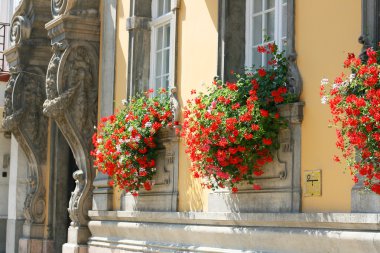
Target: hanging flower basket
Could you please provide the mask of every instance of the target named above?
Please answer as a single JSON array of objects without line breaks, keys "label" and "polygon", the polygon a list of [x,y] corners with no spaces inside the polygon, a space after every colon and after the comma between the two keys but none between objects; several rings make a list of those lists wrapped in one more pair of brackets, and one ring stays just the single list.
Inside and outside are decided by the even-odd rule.
[{"label": "hanging flower basket", "polygon": [[[321,83],[321,94],[322,103],[329,105],[332,116],[332,124],[336,129],[337,140],[336,145],[342,152],[342,156],[346,162],[346,166],[350,171],[356,184],[359,180],[359,176],[364,177],[364,187],[380,195],[380,97],[379,66],[378,53],[371,48],[369,48],[366,53],[368,57],[367,63],[363,63],[360,59],[355,57],[354,54],[348,54],[348,58],[344,61],[344,68],[351,68],[352,74],[346,79],[342,76],[336,78],[332,86],[328,86],[328,79],[323,79]],[[334,156],[335,161],[340,162],[339,156]]]},{"label": "hanging flower basket", "polygon": [[288,65],[284,52],[278,52],[276,44],[268,44],[267,46],[258,48],[259,52],[265,54],[270,58],[267,68],[259,68],[255,71],[242,74],[235,74],[236,81],[223,83],[221,80],[215,79],[212,86],[208,88],[208,92],[196,94],[194,90],[195,97],[187,103],[184,113],[184,119],[182,135],[186,141],[187,152],[192,163],[191,172],[194,178],[201,178],[203,186],[214,190],[219,188],[230,187],[233,192],[237,192],[240,183],[250,183],[255,190],[261,189],[259,185],[255,183],[255,177],[265,174],[264,165],[273,160],[273,152],[279,148],[278,136],[280,129],[286,126],[285,120],[281,118],[278,112],[277,105],[291,101],[294,96],[288,93],[287,81]]},{"label": "hanging flower basket", "polygon": [[169,96],[167,92],[163,89],[158,96],[151,96],[154,90],[150,90],[144,94],[135,96],[128,101],[124,103],[124,107],[118,112],[113,115],[102,119],[98,127],[98,132],[93,137],[93,142],[95,149],[91,152],[95,159],[94,166],[101,172],[107,174],[112,178],[111,185],[115,184],[120,188],[136,196],[141,188],[150,191],[154,184],[153,177],[156,173],[156,158],[158,149],[157,138],[158,134],[162,129],[166,129],[173,126],[173,114]]}]

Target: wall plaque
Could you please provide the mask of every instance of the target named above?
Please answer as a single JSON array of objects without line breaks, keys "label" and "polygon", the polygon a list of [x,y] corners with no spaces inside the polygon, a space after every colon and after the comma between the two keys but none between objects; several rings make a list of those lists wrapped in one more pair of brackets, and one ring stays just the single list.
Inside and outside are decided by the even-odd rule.
[{"label": "wall plaque", "polygon": [[315,196],[321,196],[321,170],[314,170],[310,171],[305,171],[304,179],[305,185],[304,197]]}]

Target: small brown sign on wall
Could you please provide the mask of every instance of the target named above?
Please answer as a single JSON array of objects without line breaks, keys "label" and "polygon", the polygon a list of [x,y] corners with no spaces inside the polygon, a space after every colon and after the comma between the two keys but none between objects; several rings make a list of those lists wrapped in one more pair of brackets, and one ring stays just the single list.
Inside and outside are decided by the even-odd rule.
[{"label": "small brown sign on wall", "polygon": [[305,197],[314,196],[321,196],[321,170],[313,170],[311,171],[305,171],[304,178],[305,188],[304,195]]}]

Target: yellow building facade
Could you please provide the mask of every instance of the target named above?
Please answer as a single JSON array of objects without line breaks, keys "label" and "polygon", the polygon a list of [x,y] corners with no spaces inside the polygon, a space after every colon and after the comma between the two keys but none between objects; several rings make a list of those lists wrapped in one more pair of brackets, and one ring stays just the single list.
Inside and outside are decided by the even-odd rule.
[{"label": "yellow building facade", "polygon": [[[350,172],[331,158],[338,153],[335,143],[335,129],[328,127],[331,116],[328,106],[321,103],[319,92],[322,78],[333,79],[344,71],[343,62],[349,52],[359,54],[379,39],[377,17],[380,12],[380,1],[372,0],[110,0],[57,1],[26,0],[20,3],[11,21],[12,31],[21,35],[11,37],[11,45],[5,53],[10,67],[10,78],[6,92],[4,128],[11,132],[26,156],[21,162],[14,157],[14,167],[28,171],[29,182],[21,201],[25,201],[24,216],[8,222],[7,239],[11,241],[5,252],[35,253],[64,252],[112,253],[143,252],[340,252],[380,252],[379,214],[380,196],[361,192],[361,185],[354,186]],[[101,119],[119,111],[124,99],[151,88],[165,88],[169,90],[181,125],[184,109],[193,89],[204,92],[216,76],[225,81],[231,78],[231,69],[238,73],[246,66],[265,63],[254,54],[258,46],[265,43],[266,34],[286,52],[289,62],[289,86],[297,101],[278,108],[289,124],[280,134],[280,147],[271,164],[267,165],[268,175],[258,182],[263,187],[260,191],[244,188],[236,194],[226,189],[214,191],[202,188],[200,180],[193,178],[189,170],[191,163],[185,149],[185,140],[168,131],[161,135],[162,150],[157,159],[157,173],[152,191],[141,191],[138,198],[109,184],[112,178],[97,171],[93,165],[91,137]],[[308,188],[315,183],[314,192],[310,193]],[[17,230],[19,235],[10,234]]]},{"label": "yellow building facade", "polygon": [[[350,173],[332,160],[332,156],[337,153],[335,146],[335,130],[328,127],[330,116],[327,106],[321,104],[319,93],[319,85],[322,78],[333,79],[343,71],[343,62],[349,52],[359,53],[362,46],[356,41],[361,33],[361,1],[327,3],[322,1],[312,2],[295,1],[295,41],[297,56],[297,62],[303,81],[301,100],[305,102],[304,113],[304,120],[302,124],[302,148],[301,171],[322,170],[322,195],[315,197],[302,197],[302,212],[351,212],[351,190],[353,186]],[[177,75],[176,87],[178,87],[179,99],[182,106],[190,96],[191,89],[205,90],[205,86],[210,84],[217,73],[218,45],[218,3],[214,1],[205,1],[190,3],[182,0],[179,8],[178,39],[177,44],[178,50],[176,71]],[[207,210],[207,193],[199,187],[199,182],[191,178],[188,169],[191,165],[182,145],[180,149],[179,196],[179,211],[198,211]],[[126,95],[125,83],[127,78],[128,46],[128,34],[124,28],[125,20],[130,12],[130,3],[124,1],[119,4],[118,11],[118,35],[116,53],[117,57],[116,62],[115,103],[120,106],[121,101]],[[113,207],[118,208],[118,200],[116,199]],[[302,187],[305,187],[304,181],[302,178]]]}]

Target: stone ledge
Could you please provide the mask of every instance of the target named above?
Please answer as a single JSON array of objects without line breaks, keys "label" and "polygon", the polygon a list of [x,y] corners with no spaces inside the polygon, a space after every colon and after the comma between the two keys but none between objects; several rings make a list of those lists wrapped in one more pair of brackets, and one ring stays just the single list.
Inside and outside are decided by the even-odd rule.
[{"label": "stone ledge", "polygon": [[129,212],[96,212],[91,211],[90,215],[92,219],[89,224],[92,235],[89,240],[89,253],[163,252],[212,252],[217,253],[232,252],[257,252],[308,253],[324,253],[328,252],[341,253],[355,253],[359,252],[374,253],[380,252],[379,216],[375,214],[342,214],[338,213],[292,214],[251,214],[197,213]]},{"label": "stone ledge", "polygon": [[184,212],[140,212],[118,211],[89,211],[89,215],[92,221],[113,221],[136,222],[150,222],[170,224],[197,224],[215,226],[213,225],[221,226],[269,227],[298,228],[320,228],[339,229],[376,231],[380,231],[380,214],[370,213],[230,213]]}]

